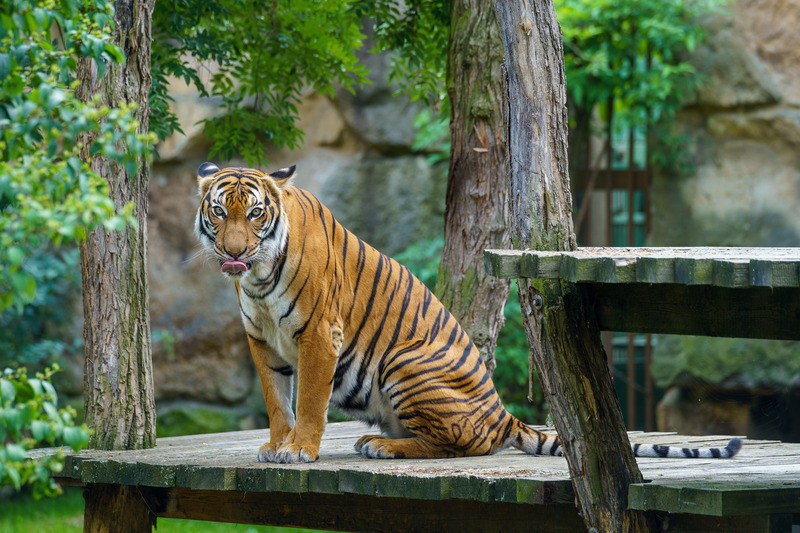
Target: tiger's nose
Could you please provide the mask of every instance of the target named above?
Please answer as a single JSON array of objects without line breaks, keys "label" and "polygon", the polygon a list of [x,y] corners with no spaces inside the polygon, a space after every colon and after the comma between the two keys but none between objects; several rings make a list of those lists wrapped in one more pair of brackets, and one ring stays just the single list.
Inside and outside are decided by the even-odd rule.
[{"label": "tiger's nose", "polygon": [[234,260],[238,260],[244,253],[246,249],[244,248],[239,248],[225,247],[225,253],[230,256]]}]

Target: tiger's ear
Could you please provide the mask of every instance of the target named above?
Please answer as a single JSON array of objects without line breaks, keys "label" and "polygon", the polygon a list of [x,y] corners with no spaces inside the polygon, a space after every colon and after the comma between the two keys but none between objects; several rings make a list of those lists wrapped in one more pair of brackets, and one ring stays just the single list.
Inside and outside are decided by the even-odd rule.
[{"label": "tiger's ear", "polygon": [[295,175],[296,165],[291,165],[290,167],[284,168],[269,174],[279,188],[283,188],[290,184]]},{"label": "tiger's ear", "polygon": [[199,196],[204,196],[208,190],[213,180],[213,175],[221,170],[213,163],[209,162],[204,162],[199,166],[197,175]]}]

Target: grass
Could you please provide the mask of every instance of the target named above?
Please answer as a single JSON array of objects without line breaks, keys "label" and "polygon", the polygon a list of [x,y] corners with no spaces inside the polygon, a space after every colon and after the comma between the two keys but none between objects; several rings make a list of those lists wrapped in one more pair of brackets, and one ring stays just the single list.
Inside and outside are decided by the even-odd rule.
[{"label": "grass", "polygon": [[[58,498],[36,501],[29,495],[16,496],[6,499],[0,498],[0,533],[81,533],[83,529],[83,514],[84,506],[81,488],[65,488],[64,494]],[[159,518],[157,522],[157,533],[166,533],[295,533],[310,532],[310,530],[264,526],[258,526],[200,521]]]}]

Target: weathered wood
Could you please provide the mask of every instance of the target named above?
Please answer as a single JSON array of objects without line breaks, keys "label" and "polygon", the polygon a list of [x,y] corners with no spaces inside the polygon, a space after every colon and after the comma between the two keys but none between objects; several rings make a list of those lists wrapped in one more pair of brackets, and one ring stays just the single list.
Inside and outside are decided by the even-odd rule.
[{"label": "weathered wood", "polygon": [[663,511],[671,513],[686,513],[715,516],[765,515],[787,513],[800,513],[800,481],[796,480],[790,481],[778,481],[758,483],[748,483],[744,486],[738,487],[734,484],[711,481],[707,482],[656,482],[643,485],[632,485],[629,495],[629,506],[634,509]]},{"label": "weathered wood", "polygon": [[664,514],[656,517],[662,532],[677,533],[792,533],[793,516],[785,514],[753,516],[717,517],[699,516],[691,514]]},{"label": "weathered wood", "polygon": [[84,516],[84,533],[150,533],[156,524],[156,515],[152,510],[153,506],[146,496],[147,490],[142,491],[139,487],[125,485],[103,484],[88,484],[84,490],[85,507]]},{"label": "weathered wood", "polygon": [[570,282],[626,283],[645,283],[695,285],[712,285],[731,288],[768,287],[773,288],[800,287],[800,248],[728,248],[710,247],[688,248],[604,248],[586,247],[571,251],[560,252],[528,250],[487,250],[484,259],[486,271],[495,277],[512,278],[559,279]]},{"label": "weathered wood", "polygon": [[[147,278],[147,223],[149,167],[146,157],[140,157],[138,171],[130,176],[125,168],[107,157],[96,156],[90,153],[91,142],[84,142],[81,157],[108,185],[108,194],[118,210],[131,203],[136,224],[119,231],[99,227],[90,233],[81,248],[81,264],[84,318],[84,399],[87,425],[92,429],[90,445],[96,448],[137,448],[154,446],[156,429]],[[139,134],[147,133],[149,126],[149,116],[151,21],[155,0],[114,0],[114,44],[121,48],[125,57],[124,63],[107,63],[107,74],[99,78],[95,60],[89,57],[79,59],[77,77],[80,81],[75,93],[83,102],[97,97],[104,106],[117,110],[123,105],[134,105]],[[128,149],[120,142],[119,150],[124,152]]]},{"label": "weathered wood", "polygon": [[792,340],[800,340],[800,288],[776,288],[754,287],[739,289],[707,285],[699,286],[637,283],[633,284],[583,283],[579,287],[587,300],[591,302],[600,328],[606,331],[633,332]]},{"label": "weathered wood", "polygon": [[[602,531],[651,531],[656,527],[645,514],[629,511],[625,506],[629,484],[643,480],[628,443],[619,403],[612,384],[596,320],[575,286],[555,280],[539,280],[534,284],[527,280],[519,283],[519,297],[531,352],[544,393],[563,443],[577,500],[587,527]],[[495,4],[503,38],[509,84],[509,156],[511,163],[510,207],[512,219],[512,241],[515,247],[557,251],[575,249],[567,155],[568,131],[562,39],[552,0],[497,0]],[[608,275],[608,263],[601,262],[589,265],[574,263],[567,266],[578,279],[587,276],[591,270],[602,270]]]},{"label": "weathered wood", "polygon": [[510,281],[489,276],[479,267],[484,248],[510,246],[506,180],[508,175],[506,114],[507,108],[502,47],[493,4],[482,0],[463,0],[450,3],[450,33],[448,46],[447,89],[450,101],[450,126],[451,140],[444,226],[444,245],[435,293],[469,334],[490,371],[495,367],[494,354],[498,336],[504,322],[504,308],[510,287]]},{"label": "weathered wood", "polygon": [[473,531],[488,532],[517,532],[542,531],[571,533],[582,529],[582,522],[574,506],[567,504],[544,506],[533,506],[504,503],[487,504],[480,502],[452,500],[443,505],[439,502],[390,497],[381,498],[378,503],[374,498],[354,495],[305,494],[203,491],[180,489],[170,489],[163,494],[164,506],[158,516],[255,524],[271,524],[283,526],[349,531],[394,532],[436,531],[460,533]]},{"label": "weathered wood", "polygon": [[[298,465],[257,464],[254,453],[267,436],[267,431],[246,431],[159,439],[155,449],[119,451],[85,450],[78,454],[69,454],[59,480],[92,488],[128,487],[120,505],[135,505],[140,499],[153,516],[170,516],[224,521],[228,520],[331,528],[330,522],[315,522],[317,516],[330,517],[350,513],[354,501],[364,505],[362,517],[366,521],[369,509],[392,509],[397,513],[421,510],[420,519],[407,527],[416,527],[428,514],[457,515],[470,505],[498,519],[494,529],[479,521],[475,528],[486,526],[490,530],[514,530],[518,521],[532,520],[529,531],[580,531],[574,501],[575,497],[566,460],[560,457],[532,457],[515,450],[506,450],[492,456],[438,460],[371,460],[353,452],[353,443],[364,431],[364,425],[356,422],[329,424],[322,442],[321,458],[317,463]],[[768,531],[788,513],[800,513],[800,444],[747,440],[740,455],[731,460],[701,459],[697,460],[640,458],[638,462],[644,478],[652,482],[633,485],[629,493],[629,504],[634,510],[668,512],[668,531],[704,531],[699,524],[719,525],[721,531]],[[631,442],[694,447],[725,446],[730,436],[685,436],[667,432],[649,433],[630,431]],[[287,520],[277,504],[262,513],[252,510],[268,502],[300,503],[304,512],[284,511],[307,521]],[[346,529],[376,531],[376,525],[345,518]],[[230,510],[241,498],[253,498],[250,505]],[[36,450],[31,453],[40,456],[54,451]],[[392,515],[385,515],[385,524],[392,525]],[[167,495],[174,500],[167,511]],[[103,524],[104,517],[89,519]],[[722,513],[724,519],[707,518]],[[315,504],[325,507],[318,514]],[[96,507],[86,508],[93,516]],[[323,495],[341,499],[320,499]],[[98,512],[110,505],[104,502]]]}]

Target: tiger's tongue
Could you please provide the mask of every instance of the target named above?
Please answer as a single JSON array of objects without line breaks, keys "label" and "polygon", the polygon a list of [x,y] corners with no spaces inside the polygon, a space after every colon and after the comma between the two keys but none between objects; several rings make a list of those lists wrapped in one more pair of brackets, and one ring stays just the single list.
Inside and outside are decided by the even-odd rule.
[{"label": "tiger's tongue", "polygon": [[238,261],[225,261],[221,266],[222,272],[229,273],[240,273],[248,271],[248,266],[244,262]]}]

